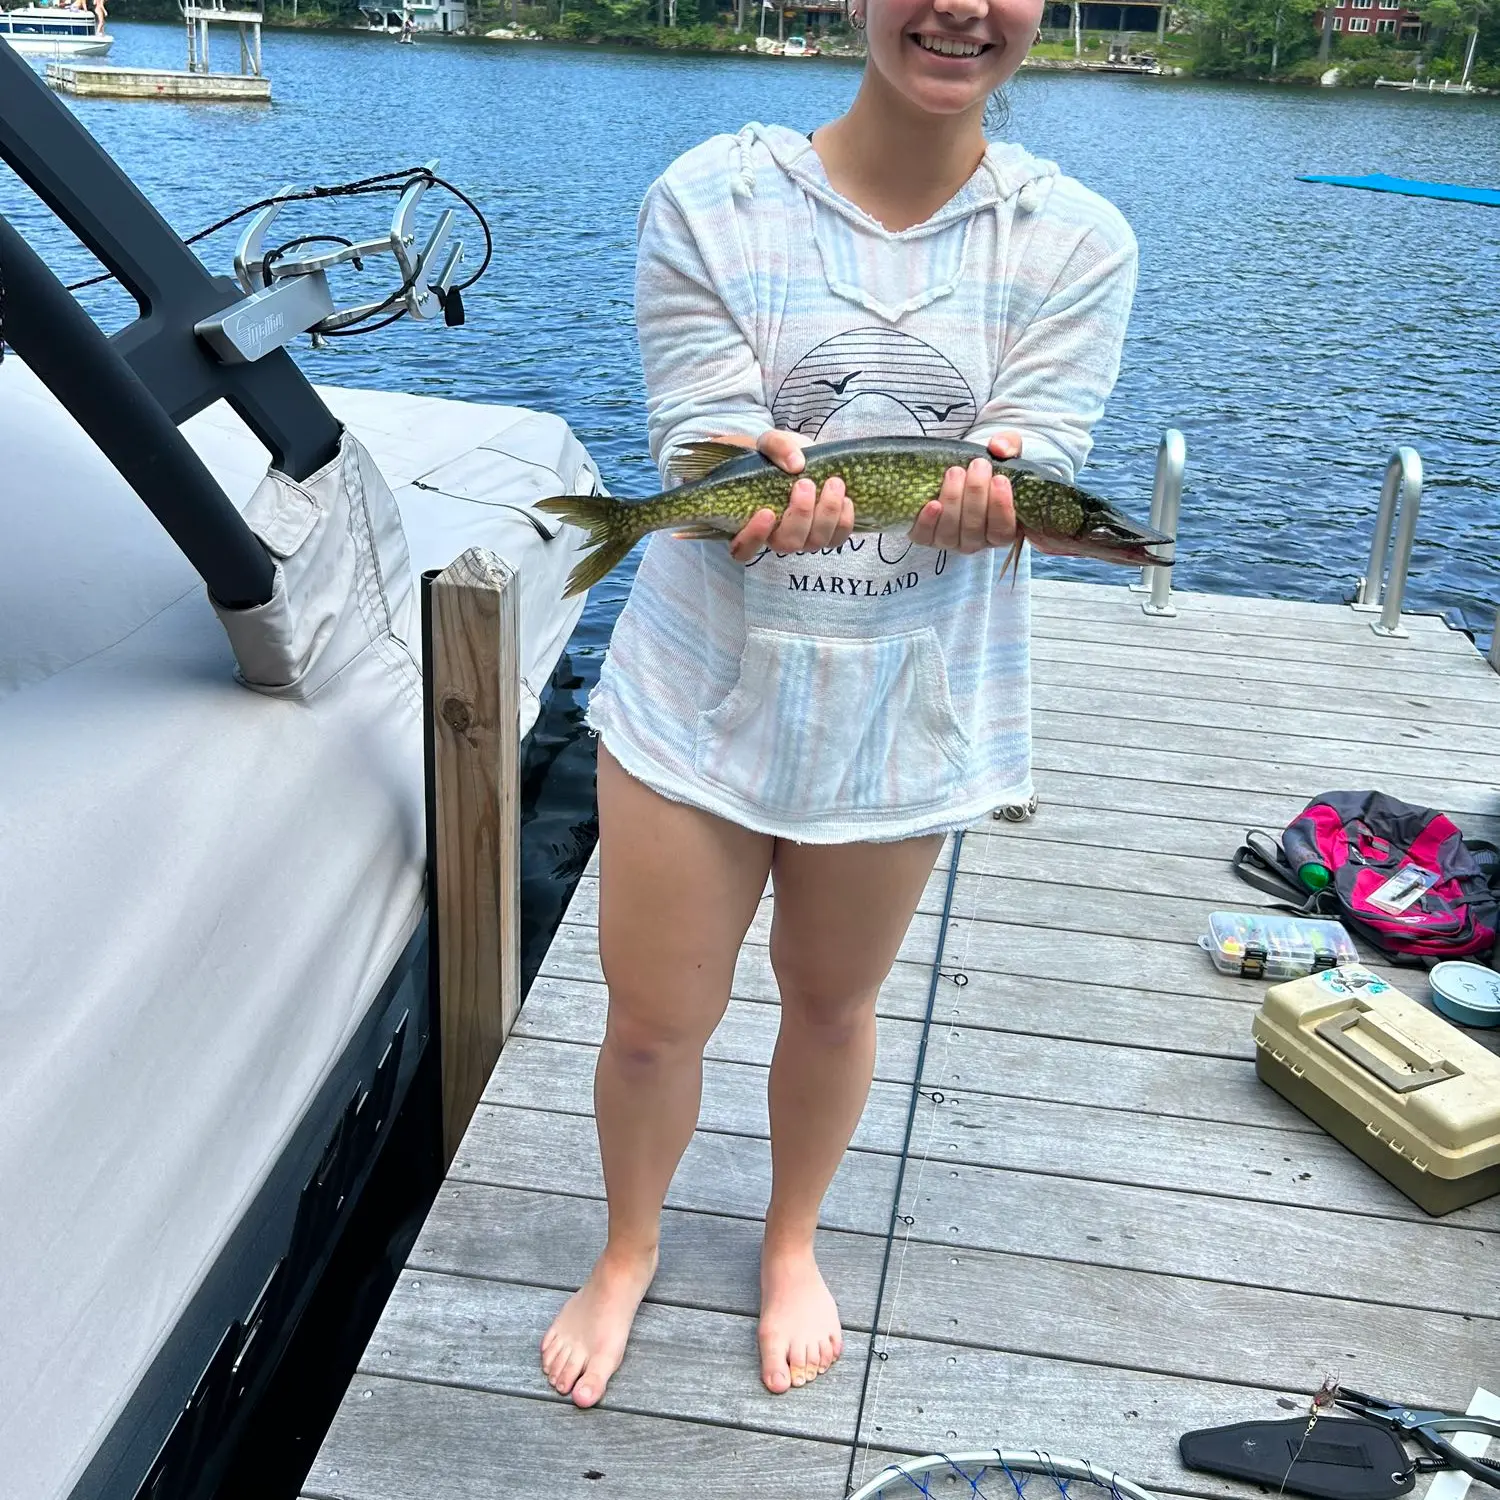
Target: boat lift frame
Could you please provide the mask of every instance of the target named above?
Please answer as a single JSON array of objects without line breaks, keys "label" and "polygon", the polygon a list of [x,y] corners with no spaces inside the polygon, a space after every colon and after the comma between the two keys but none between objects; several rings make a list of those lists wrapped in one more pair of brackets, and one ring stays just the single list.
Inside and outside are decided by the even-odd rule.
[{"label": "boat lift frame", "polygon": [[213,275],[80,123],[17,53],[0,46],[0,156],[123,285],[140,308],[138,318],[112,336],[105,335],[18,231],[0,215],[0,277],[5,287],[4,339],[63,403],[158,519],[203,578],[213,598],[225,607],[251,607],[269,601],[275,576],[272,560],[177,426],[220,399],[226,400],[266,447],[275,466],[296,480],[306,479],[337,456],[343,429],[283,348],[250,362],[227,365],[193,332],[196,325],[243,299],[243,290],[230,278]]}]

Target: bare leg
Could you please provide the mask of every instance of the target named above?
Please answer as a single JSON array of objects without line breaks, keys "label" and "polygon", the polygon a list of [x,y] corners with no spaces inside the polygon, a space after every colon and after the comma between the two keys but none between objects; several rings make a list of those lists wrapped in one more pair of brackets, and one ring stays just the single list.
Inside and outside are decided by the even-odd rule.
[{"label": "bare leg", "polygon": [[625,773],[600,744],[598,782],[600,821],[600,952],[610,995],[607,1023],[595,1074],[595,1111],[609,1212],[607,1243],[586,1284],[563,1307],[542,1341],[542,1367],[553,1387],[583,1407],[596,1404],[622,1358],[636,1310],[655,1272],[661,1209],[673,1174],[693,1132],[700,1107],[703,1048],[726,1008],[738,953],[764,887],[774,841],[658,795]]},{"label": "bare leg", "polygon": [[777,843],[774,861],[775,909],[770,952],[782,998],[782,1018],[769,1083],[773,1181],[762,1255],[762,1305],[759,1335],[763,1382],[774,1394],[804,1384],[823,1372],[842,1354],[843,1338],[837,1308],[815,1262],[814,1240],[821,1202],[860,1119],[874,1069],[876,996],[894,961],[941,846],[940,837],[889,844],[824,847]]}]

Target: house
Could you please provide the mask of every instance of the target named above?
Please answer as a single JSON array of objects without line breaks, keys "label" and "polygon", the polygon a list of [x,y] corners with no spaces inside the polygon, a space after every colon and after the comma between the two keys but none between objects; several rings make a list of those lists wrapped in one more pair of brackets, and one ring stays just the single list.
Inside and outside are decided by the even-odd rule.
[{"label": "house", "polygon": [[[1419,13],[1403,4],[1403,0],[1337,0],[1332,6],[1332,30],[1336,33],[1367,34],[1389,34],[1403,42],[1419,42],[1423,35],[1423,23]],[[1315,12],[1315,24],[1320,33],[1324,25],[1324,9]]]}]

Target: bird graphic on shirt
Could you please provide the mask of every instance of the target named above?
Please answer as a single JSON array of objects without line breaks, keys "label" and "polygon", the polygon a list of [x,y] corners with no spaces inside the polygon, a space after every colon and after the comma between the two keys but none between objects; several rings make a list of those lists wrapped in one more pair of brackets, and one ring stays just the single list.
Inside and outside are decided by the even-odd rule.
[{"label": "bird graphic on shirt", "polygon": [[837,395],[842,395],[850,382],[863,371],[854,371],[836,382],[825,379],[817,379],[812,383],[825,386]]},{"label": "bird graphic on shirt", "polygon": [[884,327],[849,328],[803,353],[781,380],[771,404],[774,425],[826,441],[874,430],[938,438],[961,438],[973,428],[979,404],[966,378],[940,350],[908,332]]}]

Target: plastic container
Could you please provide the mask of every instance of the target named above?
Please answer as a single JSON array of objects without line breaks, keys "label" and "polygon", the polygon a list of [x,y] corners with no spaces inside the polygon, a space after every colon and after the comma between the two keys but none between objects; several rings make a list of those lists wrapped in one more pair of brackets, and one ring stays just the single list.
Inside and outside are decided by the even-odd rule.
[{"label": "plastic container", "polygon": [[1500,974],[1478,963],[1456,960],[1436,964],[1429,974],[1433,1005],[1440,1013],[1463,1025],[1477,1027],[1492,1027],[1500,1025]]},{"label": "plastic container", "polygon": [[1362,966],[1352,965],[1269,987],[1252,1023],[1258,1075],[1430,1214],[1443,1214],[1500,1192],[1500,1056]]},{"label": "plastic container", "polygon": [[1220,972],[1250,978],[1291,979],[1359,960],[1357,949],[1346,931],[1338,921],[1269,912],[1212,912],[1209,919],[1209,932],[1198,940]]}]

